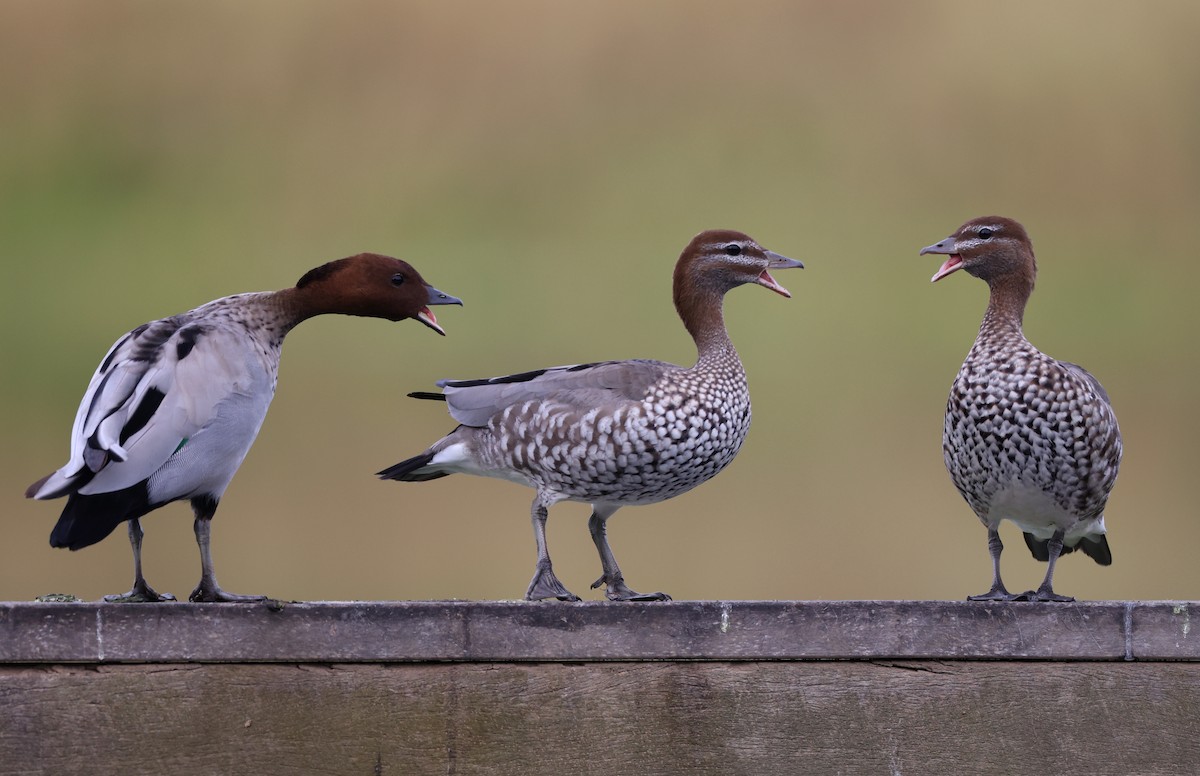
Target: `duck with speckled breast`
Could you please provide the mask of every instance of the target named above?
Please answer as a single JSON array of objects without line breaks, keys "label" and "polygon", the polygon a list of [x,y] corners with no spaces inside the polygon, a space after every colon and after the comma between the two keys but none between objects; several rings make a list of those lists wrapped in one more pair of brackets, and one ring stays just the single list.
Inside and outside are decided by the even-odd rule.
[{"label": "duck with speckled breast", "polygon": [[[1116,479],[1122,453],[1121,434],[1107,393],[1095,377],[1078,365],[1046,356],[1028,341],[1023,332],[1023,313],[1036,281],[1037,267],[1031,242],[1022,224],[1008,218],[990,215],[965,222],[953,235],[919,251],[949,256],[932,278],[935,282],[961,269],[989,283],[989,302],[977,337],[952,385],[944,419],[943,440],[944,461],[954,484],[988,531],[988,544],[993,566],[993,582],[988,592],[968,598],[977,601],[1073,601],[1053,591],[1054,566],[1061,555],[1079,550],[1103,566],[1112,563],[1104,520],[1105,506]],[[999,573],[1003,545],[997,529],[1004,518],[1018,525],[1034,557],[1049,564],[1040,588],[1020,594],[1008,593]]]},{"label": "duck with speckled breast", "polygon": [[579,601],[554,574],[545,537],[548,508],[562,501],[591,503],[593,510],[588,526],[601,560],[602,575],[591,587],[604,586],[606,598],[616,601],[670,601],[667,593],[638,593],[627,586],[607,540],[606,521],[622,506],[652,504],[682,494],[713,477],[732,461],[746,437],[751,416],[748,386],[742,364],[725,328],[722,309],[725,293],[744,284],[759,285],[788,298],[792,295],[772,277],[770,270],[804,267],[802,263],[765,249],[741,231],[713,230],[696,235],[679,258],[674,271],[673,294],[675,307],[698,350],[697,364],[688,368],[653,360],[610,361],[549,368],[489,379],[439,381],[442,393],[414,393],[415,397],[447,401],[451,416],[462,425],[421,453],[379,473],[380,478],[423,482],[458,472],[506,479],[535,489],[531,513],[537,549],[537,565],[525,599]]}]

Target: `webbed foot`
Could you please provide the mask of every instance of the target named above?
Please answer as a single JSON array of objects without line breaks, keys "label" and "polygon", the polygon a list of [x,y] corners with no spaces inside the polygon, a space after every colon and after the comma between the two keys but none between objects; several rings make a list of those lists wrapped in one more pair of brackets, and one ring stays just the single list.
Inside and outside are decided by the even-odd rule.
[{"label": "webbed foot", "polygon": [[671,596],[662,592],[657,592],[644,594],[636,592],[627,586],[622,578],[618,577],[615,581],[609,582],[606,576],[602,576],[591,585],[592,590],[606,585],[605,595],[609,601],[668,601],[672,600]]},{"label": "webbed foot", "polygon": [[113,594],[104,596],[103,601],[111,603],[140,603],[163,602],[172,602],[177,600],[173,594],[165,593],[161,594],[157,592],[142,580],[137,580],[131,590],[123,594]]},{"label": "webbed foot", "polygon": [[1038,602],[1056,602],[1061,603],[1074,602],[1075,598],[1054,593],[1051,588],[1039,588],[1038,590],[1025,592],[1016,596],[1015,600],[1021,601]]},{"label": "webbed foot", "polygon": [[539,563],[525,596],[526,600],[534,601],[552,598],[567,602],[577,602],[582,600],[565,588],[555,575],[549,563],[543,564]]},{"label": "webbed foot", "polygon": [[252,603],[266,601],[268,596],[262,595],[241,595],[229,593],[217,586],[208,587],[202,584],[189,595],[189,601],[194,602],[217,603]]},{"label": "webbed foot", "polygon": [[967,601],[980,601],[987,602],[992,601],[1007,602],[1023,600],[1019,595],[1010,593],[1002,586],[994,587],[986,593],[978,595],[968,596]]}]

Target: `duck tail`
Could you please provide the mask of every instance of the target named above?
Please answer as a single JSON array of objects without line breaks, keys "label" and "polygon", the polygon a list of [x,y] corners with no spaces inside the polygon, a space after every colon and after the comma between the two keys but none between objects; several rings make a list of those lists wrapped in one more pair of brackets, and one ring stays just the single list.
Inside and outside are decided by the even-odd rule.
[{"label": "duck tail", "polygon": [[[1030,533],[1023,534],[1026,543],[1034,559],[1043,562],[1048,562],[1049,558],[1048,547],[1048,540],[1040,540]],[[1063,549],[1061,554],[1066,554],[1074,550],[1069,548],[1064,544]]]},{"label": "duck tail", "polygon": [[425,468],[432,460],[435,454],[431,449],[421,454],[400,462],[377,473],[381,479],[411,482],[427,481],[447,476],[449,472]]},{"label": "duck tail", "polygon": [[145,515],[153,508],[149,503],[147,485],[144,481],[127,488],[106,493],[84,495],[76,493],[70,495],[62,513],[50,536],[51,547],[78,550],[99,542],[113,532],[122,522]]},{"label": "duck tail", "polygon": [[1091,558],[1097,563],[1102,566],[1109,566],[1113,562],[1106,535],[1100,534],[1097,540],[1087,537],[1081,539],[1077,548],[1082,550],[1084,554]]},{"label": "duck tail", "polygon": [[[1077,544],[1073,546],[1063,545],[1060,557],[1079,550],[1102,566],[1111,565],[1112,559],[1107,540],[1106,535],[1099,533],[1098,538],[1082,537]],[[1035,560],[1048,562],[1049,558],[1048,544],[1049,540],[1041,540],[1029,533],[1024,533],[1025,541]]]}]

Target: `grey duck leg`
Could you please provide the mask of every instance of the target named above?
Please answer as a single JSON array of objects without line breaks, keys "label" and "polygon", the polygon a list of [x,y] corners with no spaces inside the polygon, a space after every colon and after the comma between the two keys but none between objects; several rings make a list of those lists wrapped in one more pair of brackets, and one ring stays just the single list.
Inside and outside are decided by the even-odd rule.
[{"label": "grey duck leg", "polygon": [[1002,582],[1000,570],[1000,557],[1003,550],[1003,545],[997,530],[989,528],[988,533],[988,546],[993,566],[993,581],[991,589],[986,593],[978,595],[968,596],[969,601],[1010,601],[1021,600],[1021,596],[1009,593]]},{"label": "grey duck leg", "polygon": [[591,585],[592,590],[605,584],[607,599],[614,601],[667,601],[672,600],[670,596],[662,592],[644,594],[636,592],[627,586],[607,540],[606,529],[607,519],[615,512],[617,508],[603,508],[593,505],[594,511],[589,519],[588,526],[594,543],[599,553],[603,571],[602,576]]},{"label": "grey duck leg", "polygon": [[207,497],[199,497],[191,500],[195,515],[194,532],[200,549],[202,565],[202,576],[199,584],[189,597],[191,602],[220,602],[224,603],[257,602],[267,600],[265,595],[240,595],[229,593],[219,587],[214,574],[210,546],[211,520],[216,511],[217,500]]},{"label": "grey duck leg", "polygon": [[1045,578],[1039,588],[1035,591],[1029,591],[1018,596],[1018,600],[1041,602],[1073,602],[1075,598],[1054,593],[1052,583],[1056,562],[1060,556],[1063,546],[1064,530],[1058,529],[1048,541],[1048,567]]},{"label": "grey duck leg", "polygon": [[532,601],[553,598],[563,601],[572,602],[580,601],[579,597],[567,590],[554,574],[546,542],[545,532],[548,515],[548,507],[540,493],[534,500],[531,515],[537,548],[538,558],[535,573],[526,592],[525,599]]},{"label": "grey duck leg", "polygon": [[146,583],[143,574],[141,558],[141,548],[144,532],[140,525],[140,519],[134,518],[128,521],[128,532],[134,559],[135,579],[132,589],[124,594],[105,595],[103,600],[107,602],[120,603],[131,603],[175,601],[176,597],[170,594],[159,594]]}]

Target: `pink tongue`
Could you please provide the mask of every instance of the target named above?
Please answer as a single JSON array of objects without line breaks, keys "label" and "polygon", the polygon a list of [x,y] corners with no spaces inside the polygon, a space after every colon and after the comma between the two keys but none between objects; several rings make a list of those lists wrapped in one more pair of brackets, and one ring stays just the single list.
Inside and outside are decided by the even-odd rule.
[{"label": "pink tongue", "polygon": [[931,279],[931,282],[935,282],[940,279],[960,269],[962,265],[961,256],[955,254],[951,254]]},{"label": "pink tongue", "polygon": [[792,298],[791,293],[774,279],[766,269],[758,276],[758,283],[771,290],[787,298]]},{"label": "pink tongue", "polygon": [[427,325],[444,335],[444,332],[439,325],[435,316],[427,306],[418,312],[416,317]]}]

